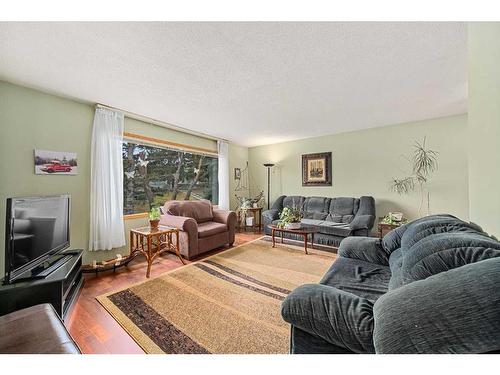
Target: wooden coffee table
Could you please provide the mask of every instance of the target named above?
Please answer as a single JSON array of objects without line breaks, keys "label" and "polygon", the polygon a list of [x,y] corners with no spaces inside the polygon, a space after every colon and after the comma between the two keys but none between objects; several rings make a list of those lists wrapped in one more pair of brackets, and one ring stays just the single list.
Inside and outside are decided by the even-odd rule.
[{"label": "wooden coffee table", "polygon": [[307,250],[308,244],[308,236],[311,235],[311,248],[314,248],[314,234],[318,232],[318,228],[309,226],[304,226],[298,229],[291,229],[281,228],[272,224],[267,226],[272,230],[272,247],[275,247],[275,232],[279,232],[281,236],[281,243],[283,243],[283,233],[293,233],[304,237],[304,250],[306,254],[308,254]]},{"label": "wooden coffee table", "polygon": [[[180,253],[179,248],[179,229],[160,225],[157,229],[153,229],[148,226],[130,230],[130,257],[132,257],[138,253],[142,253],[146,258],[148,264],[147,268],[146,277],[149,278],[152,264],[155,258],[165,252],[172,252],[176,254],[184,265],[185,262]],[[175,239],[172,238],[175,234]]]}]

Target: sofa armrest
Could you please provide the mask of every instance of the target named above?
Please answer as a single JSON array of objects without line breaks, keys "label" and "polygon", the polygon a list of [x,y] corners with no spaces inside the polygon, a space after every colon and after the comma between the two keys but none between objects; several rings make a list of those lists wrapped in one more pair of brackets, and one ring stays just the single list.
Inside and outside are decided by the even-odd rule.
[{"label": "sofa armrest", "polygon": [[497,289],[500,282],[500,258],[493,258],[467,265],[434,275],[422,280],[416,281],[388,292],[377,300],[374,306],[374,344],[377,353],[484,353],[500,350],[500,294]]},{"label": "sofa armrest", "polygon": [[352,221],[349,225],[351,230],[354,231],[362,229],[370,230],[373,226],[374,221],[374,217],[373,215],[369,215],[359,214],[361,215],[356,215]]},{"label": "sofa armrest", "polygon": [[282,318],[293,326],[313,335],[321,338],[332,344],[357,353],[374,353],[372,333],[373,333],[373,303],[366,299],[330,286],[318,284],[306,284],[297,288],[284,299],[281,308]]},{"label": "sofa armrest", "polygon": [[343,257],[361,260],[386,266],[389,265],[389,256],[382,246],[381,239],[370,237],[345,237],[340,244],[338,251],[338,255]]},{"label": "sofa armrest", "polygon": [[279,211],[281,211],[283,208],[283,201],[285,197],[287,196],[283,195],[279,197],[272,203],[271,209],[275,209]]},{"label": "sofa armrest", "polygon": [[269,224],[273,221],[278,219],[279,217],[279,211],[276,209],[271,209],[262,212],[262,217],[264,221],[268,224]]}]

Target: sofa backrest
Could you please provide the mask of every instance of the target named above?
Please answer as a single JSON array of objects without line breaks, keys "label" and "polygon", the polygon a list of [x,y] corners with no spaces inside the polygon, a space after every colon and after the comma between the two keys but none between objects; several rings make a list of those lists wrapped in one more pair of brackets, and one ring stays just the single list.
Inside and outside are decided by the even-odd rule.
[{"label": "sofa backrest", "polygon": [[164,205],[162,209],[163,212],[168,215],[188,217],[193,218],[197,223],[201,223],[214,220],[213,219],[212,203],[208,200],[202,199],[204,200],[190,201],[185,201],[177,200],[167,201]]},{"label": "sofa backrest", "polygon": [[392,274],[388,289],[394,289],[399,287],[430,276],[469,264],[496,257],[500,257],[500,242],[490,237],[477,225],[465,222],[450,215],[432,215],[414,221],[388,233],[382,240],[382,244],[386,252],[390,254],[389,263]]}]

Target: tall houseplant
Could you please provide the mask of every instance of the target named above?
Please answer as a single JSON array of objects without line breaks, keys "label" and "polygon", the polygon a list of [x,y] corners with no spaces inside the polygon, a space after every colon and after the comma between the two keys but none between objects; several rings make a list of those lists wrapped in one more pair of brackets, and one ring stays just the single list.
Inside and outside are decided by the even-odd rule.
[{"label": "tall houseplant", "polygon": [[425,199],[427,206],[427,214],[430,215],[430,193],[428,185],[429,179],[433,172],[438,171],[438,165],[437,158],[438,152],[427,148],[426,143],[426,137],[424,137],[422,142],[416,141],[413,147],[413,152],[411,156],[408,160],[411,164],[412,174],[409,176],[401,178],[395,178],[391,181],[390,188],[393,191],[399,194],[408,194],[418,188],[421,198],[419,208],[419,216],[422,216],[422,210]]}]

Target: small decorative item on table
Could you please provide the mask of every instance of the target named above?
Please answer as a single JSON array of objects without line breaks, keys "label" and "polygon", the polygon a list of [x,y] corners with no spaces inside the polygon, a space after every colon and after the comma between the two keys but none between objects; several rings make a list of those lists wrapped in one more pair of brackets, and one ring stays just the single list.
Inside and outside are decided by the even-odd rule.
[{"label": "small decorative item on table", "polygon": [[284,207],[280,215],[280,221],[278,224],[278,228],[291,229],[299,229],[301,226],[301,222],[302,216],[299,208],[294,203],[292,207]]},{"label": "small decorative item on table", "polygon": [[154,230],[158,229],[158,227],[160,219],[160,215],[159,208],[155,207],[152,207],[149,214],[149,221],[151,229],[155,229]]},{"label": "small decorative item on table", "polygon": [[407,223],[407,219],[403,217],[403,213],[399,212],[389,212],[386,216],[380,219],[378,226],[378,232],[380,239],[386,234],[392,230],[402,225]]},{"label": "small decorative item on table", "polygon": [[147,268],[146,277],[149,278],[152,264],[155,258],[165,252],[172,252],[176,254],[184,265],[185,262],[180,253],[179,248],[179,229],[160,225],[155,229],[148,227],[137,228],[130,231],[130,257],[137,253],[143,254],[146,258],[148,264]]}]

